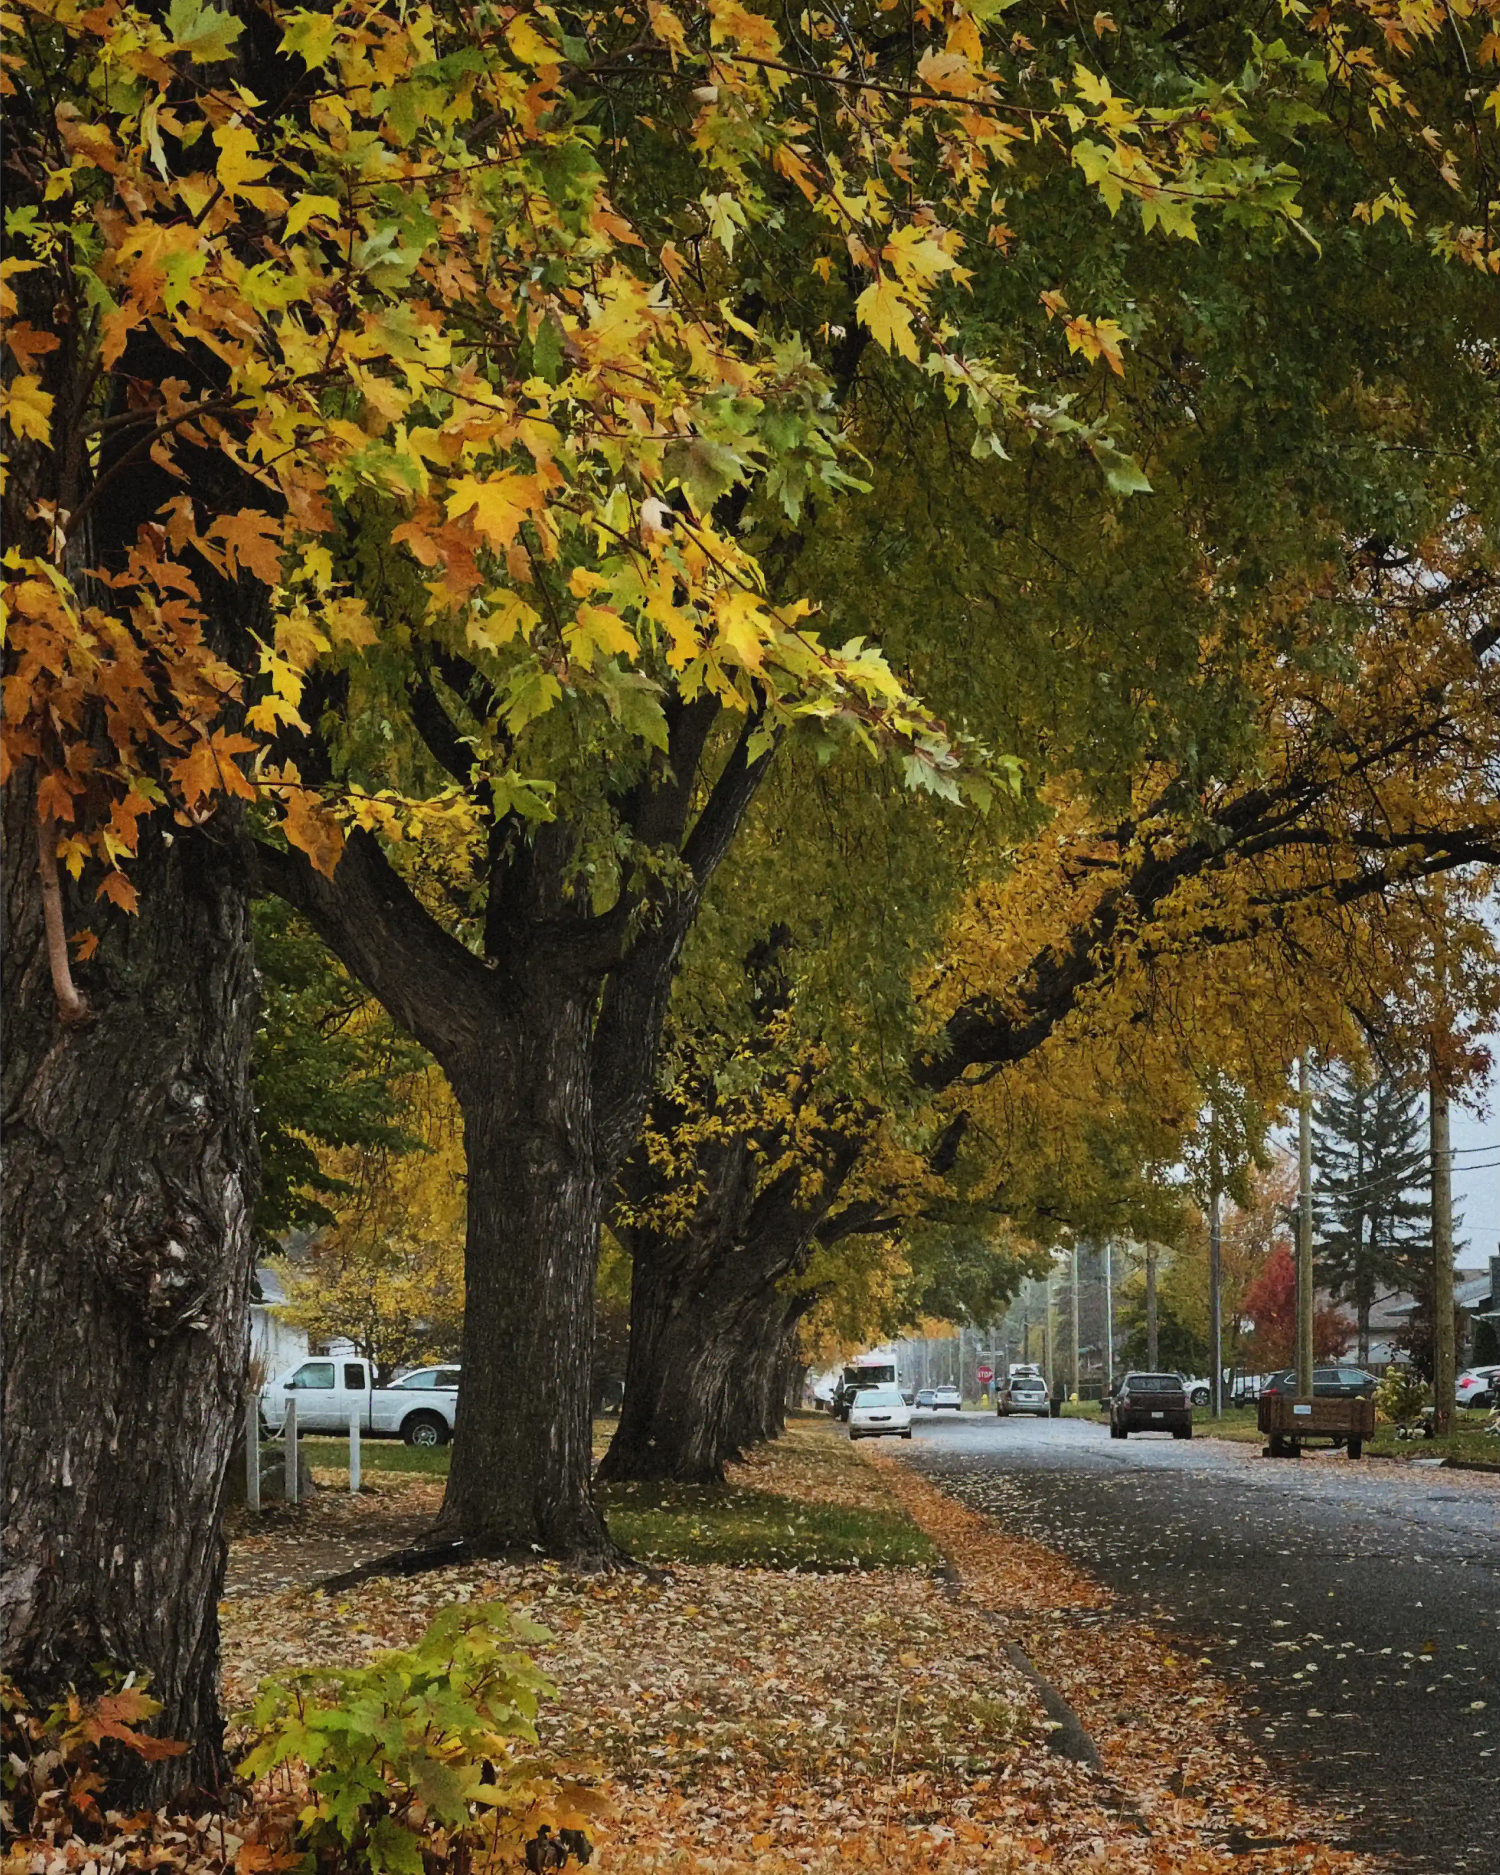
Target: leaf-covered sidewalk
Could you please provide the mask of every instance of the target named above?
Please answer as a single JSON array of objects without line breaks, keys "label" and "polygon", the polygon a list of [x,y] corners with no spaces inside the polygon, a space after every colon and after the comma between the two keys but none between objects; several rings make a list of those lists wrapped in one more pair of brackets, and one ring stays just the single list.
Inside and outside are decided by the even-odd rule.
[{"label": "leaf-covered sidewalk", "polygon": [[[1292,1805],[1253,1755],[1225,1691],[1170,1641],[1114,1614],[1104,1591],[1040,1546],[1008,1538],[883,1454],[872,1461],[825,1428],[801,1428],[742,1472],[740,1484],[786,1499],[789,1525],[804,1504],[906,1512],[958,1567],[961,1586],[917,1568],[821,1573],[695,1565],[583,1580],[551,1567],[474,1566],[401,1581],[373,1581],[333,1602],[299,1586],[257,1593],[257,1583],[296,1576],[274,1553],[316,1535],[310,1524],[352,1517],[326,1498],[302,1526],[259,1536],[236,1556],[225,1620],[226,1696],[238,1703],[261,1677],[316,1660],[349,1663],[386,1645],[410,1642],[444,1601],[499,1594],[553,1631],[542,1659],[559,1692],[543,1717],[545,1743],[606,1786],[613,1806],[600,1851],[605,1871],[683,1868],[776,1875],[857,1867],[1024,1875],[1043,1870],[1111,1871],[1113,1875],[1366,1871],[1376,1865],[1336,1849],[1337,1823]],[[1006,1653],[1017,1642],[1082,1717],[1104,1756],[1102,1777],[1056,1755],[1038,1695]]]}]

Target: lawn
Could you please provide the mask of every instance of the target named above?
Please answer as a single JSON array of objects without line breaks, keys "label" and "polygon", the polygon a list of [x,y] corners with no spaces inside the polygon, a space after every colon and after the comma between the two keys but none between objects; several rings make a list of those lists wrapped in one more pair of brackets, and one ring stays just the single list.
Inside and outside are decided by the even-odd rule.
[{"label": "lawn", "polygon": [[[377,1471],[424,1474],[446,1477],[449,1470],[451,1447],[433,1448],[410,1447],[400,1441],[363,1438],[360,1447],[361,1473]],[[343,1474],[343,1482],[347,1484],[349,1447],[347,1436],[323,1438],[304,1436],[299,1442],[308,1464],[316,1470]]]},{"label": "lawn", "polygon": [[641,1561],[705,1564],[823,1572],[878,1568],[930,1567],[938,1558],[931,1543],[904,1514],[892,1509],[810,1501],[731,1485],[722,1488],[648,1485],[606,1487],[600,1495],[611,1533],[627,1552]]},{"label": "lawn", "polygon": [[[599,1499],[614,1537],[629,1554],[644,1562],[710,1564],[828,1573],[861,1569],[929,1567],[938,1559],[933,1545],[904,1513],[871,1488],[871,1474],[844,1440],[829,1437],[825,1419],[804,1427],[794,1423],[770,1456],[760,1455],[754,1463],[733,1466],[726,1486],[622,1485],[601,1488]],[[448,1473],[451,1447],[423,1450],[392,1441],[364,1440],[361,1446],[361,1471],[415,1473],[441,1477]],[[303,1439],[307,1461],[334,1489],[348,1481],[348,1439]]]}]

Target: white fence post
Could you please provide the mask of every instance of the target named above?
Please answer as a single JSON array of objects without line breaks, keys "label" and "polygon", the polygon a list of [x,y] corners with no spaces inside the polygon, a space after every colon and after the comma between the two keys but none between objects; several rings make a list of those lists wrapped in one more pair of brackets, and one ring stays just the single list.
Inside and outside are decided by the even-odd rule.
[{"label": "white fence post", "polygon": [[285,1455],[285,1501],[291,1506],[300,1502],[300,1468],[296,1402],[294,1396],[288,1400],[284,1428],[286,1446]]},{"label": "white fence post", "polygon": [[350,1410],[349,1429],[349,1468],[351,1493],[358,1493],[361,1487],[360,1415],[358,1407]]},{"label": "white fence post", "polygon": [[252,1393],[246,1404],[245,1431],[246,1473],[246,1502],[249,1512],[259,1512],[261,1507],[260,1444],[259,1403],[258,1395]]}]

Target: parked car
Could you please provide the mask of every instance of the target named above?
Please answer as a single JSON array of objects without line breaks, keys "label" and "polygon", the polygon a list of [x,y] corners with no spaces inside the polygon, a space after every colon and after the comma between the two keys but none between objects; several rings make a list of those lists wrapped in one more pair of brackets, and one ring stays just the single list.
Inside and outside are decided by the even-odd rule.
[{"label": "parked car", "polygon": [[426,1368],[409,1373],[387,1387],[376,1387],[372,1365],[363,1359],[312,1358],[266,1384],[260,1396],[260,1416],[268,1431],[279,1432],[284,1426],[289,1400],[296,1399],[298,1433],[348,1433],[352,1418],[357,1416],[362,1434],[402,1438],[409,1445],[433,1448],[449,1443],[456,1419],[460,1370],[457,1366]]},{"label": "parked car", "polygon": [[[1313,1373],[1313,1393],[1315,1397],[1336,1398],[1372,1397],[1377,1383],[1377,1377],[1361,1368],[1344,1366],[1316,1366]],[[1296,1370],[1289,1369],[1280,1371],[1268,1377],[1260,1389],[1262,1393],[1294,1395],[1298,1392]]]},{"label": "parked car", "polygon": [[934,1397],[932,1403],[934,1410],[950,1409],[956,1411],[962,1409],[962,1398],[960,1390],[956,1386],[944,1385],[932,1389]]},{"label": "parked car", "polygon": [[1049,1404],[1046,1383],[1039,1373],[1018,1371],[1013,1369],[1007,1381],[999,1390],[996,1407],[996,1416],[1005,1417],[1015,1414],[1032,1414],[1043,1417],[1049,1416]]},{"label": "parked car", "polygon": [[1132,1431],[1170,1431],[1175,1439],[1192,1438],[1191,1408],[1179,1374],[1132,1372],[1122,1378],[1110,1406],[1110,1437],[1123,1439]]},{"label": "parked car", "polygon": [[1455,1388],[1457,1406],[1468,1408],[1500,1408],[1500,1366],[1482,1366],[1466,1370],[1458,1376]]},{"label": "parked car", "polygon": [[855,1396],[849,1414],[849,1439],[895,1435],[911,1439],[912,1409],[907,1406],[898,1387],[889,1385],[862,1387]]},{"label": "parked car", "polygon": [[1212,1384],[1208,1378],[1196,1378],[1183,1375],[1180,1379],[1191,1406],[1202,1407],[1210,1404],[1212,1396]]}]

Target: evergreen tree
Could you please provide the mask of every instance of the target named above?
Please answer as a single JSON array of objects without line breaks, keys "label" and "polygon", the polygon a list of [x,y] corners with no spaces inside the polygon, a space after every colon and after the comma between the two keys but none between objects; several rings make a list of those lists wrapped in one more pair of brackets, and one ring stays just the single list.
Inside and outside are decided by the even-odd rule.
[{"label": "evergreen tree", "polygon": [[1332,1291],[1356,1309],[1359,1360],[1369,1359],[1370,1308],[1381,1286],[1415,1285],[1429,1230],[1426,1191],[1428,1177],[1424,1118],[1417,1093],[1392,1077],[1375,1077],[1362,1067],[1338,1065],[1320,1088],[1314,1132],[1315,1210],[1320,1270]]}]

